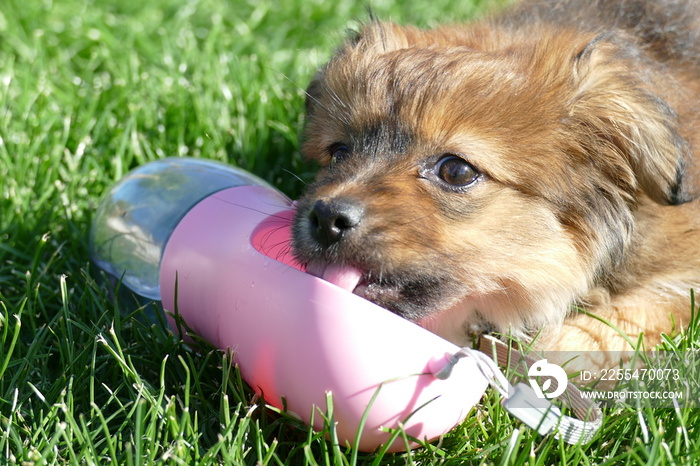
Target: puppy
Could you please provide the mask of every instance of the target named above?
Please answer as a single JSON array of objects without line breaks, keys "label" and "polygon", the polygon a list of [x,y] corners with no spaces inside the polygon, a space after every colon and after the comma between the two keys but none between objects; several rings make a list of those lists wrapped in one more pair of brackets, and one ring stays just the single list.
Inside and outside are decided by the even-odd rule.
[{"label": "puppy", "polygon": [[370,300],[463,346],[476,334],[495,331],[536,340],[537,347],[549,350],[630,350],[641,334],[647,347],[659,342],[661,333],[676,334],[691,319],[691,290],[700,284],[700,201],[696,201],[700,169],[692,162],[700,144],[700,3],[692,1],[603,0],[584,2],[562,0],[529,2],[476,24],[424,30],[371,21],[320,70],[308,88],[304,154],[323,165],[315,181],[300,200],[293,226],[294,253],[309,271]]}]

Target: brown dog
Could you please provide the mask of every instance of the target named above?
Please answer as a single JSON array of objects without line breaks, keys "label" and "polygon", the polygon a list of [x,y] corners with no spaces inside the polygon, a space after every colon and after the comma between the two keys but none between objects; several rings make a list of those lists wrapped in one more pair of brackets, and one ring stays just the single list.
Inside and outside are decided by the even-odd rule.
[{"label": "brown dog", "polygon": [[661,332],[672,334],[688,323],[691,312],[690,290],[700,284],[700,201],[694,201],[700,171],[692,160],[700,145],[700,2],[691,1],[602,0],[585,2],[567,1],[527,2],[498,17],[472,25],[445,27],[428,31],[373,21],[339,50],[308,87],[306,137],[302,152],[325,165],[298,205],[293,244],[298,260],[309,264],[309,270],[430,329],[459,344],[466,344],[474,333],[494,330],[527,338],[543,331],[538,341],[543,348],[558,350],[617,350],[630,348],[620,332],[635,340],[643,332],[647,346],[658,342]]}]

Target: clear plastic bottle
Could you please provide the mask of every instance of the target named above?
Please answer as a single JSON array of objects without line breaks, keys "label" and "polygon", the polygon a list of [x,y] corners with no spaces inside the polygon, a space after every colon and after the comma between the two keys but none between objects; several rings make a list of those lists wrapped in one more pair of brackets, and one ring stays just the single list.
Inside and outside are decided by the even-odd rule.
[{"label": "clear plastic bottle", "polygon": [[160,301],[159,269],[165,247],[174,229],[191,208],[205,198],[224,189],[241,186],[260,186],[271,187],[265,181],[243,170],[212,161],[182,158],[168,158],[146,164],[127,174],[103,199],[94,217],[90,235],[90,253],[92,261],[132,291],[145,298]]}]

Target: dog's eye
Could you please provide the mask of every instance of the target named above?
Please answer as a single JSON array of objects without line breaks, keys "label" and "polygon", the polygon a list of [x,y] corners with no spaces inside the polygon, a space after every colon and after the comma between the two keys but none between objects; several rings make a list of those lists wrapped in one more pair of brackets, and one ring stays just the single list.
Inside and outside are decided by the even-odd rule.
[{"label": "dog's eye", "polygon": [[446,183],[456,187],[464,187],[474,182],[479,176],[479,172],[469,163],[460,157],[451,154],[447,154],[437,162],[435,169],[437,176]]},{"label": "dog's eye", "polygon": [[340,143],[333,143],[328,149],[330,156],[330,164],[332,168],[332,166],[348,157],[350,154],[350,150],[346,144]]}]

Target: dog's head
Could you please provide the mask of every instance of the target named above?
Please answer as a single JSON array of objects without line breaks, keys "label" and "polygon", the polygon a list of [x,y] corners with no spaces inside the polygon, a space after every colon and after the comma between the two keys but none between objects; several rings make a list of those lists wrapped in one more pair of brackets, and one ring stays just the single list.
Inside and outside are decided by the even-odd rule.
[{"label": "dog's head", "polygon": [[308,89],[304,153],[324,166],[300,202],[292,231],[296,257],[314,272],[411,320],[427,323],[451,309],[457,327],[447,332],[454,341],[470,326],[522,330],[560,321],[575,298],[597,283],[607,280],[624,258],[634,234],[635,210],[639,202],[677,203],[681,197],[679,183],[686,147],[676,132],[673,111],[651,92],[647,76],[631,71],[640,59],[627,53],[610,38],[555,30],[510,37],[489,29],[424,31],[373,22],[343,47],[318,74]]}]

